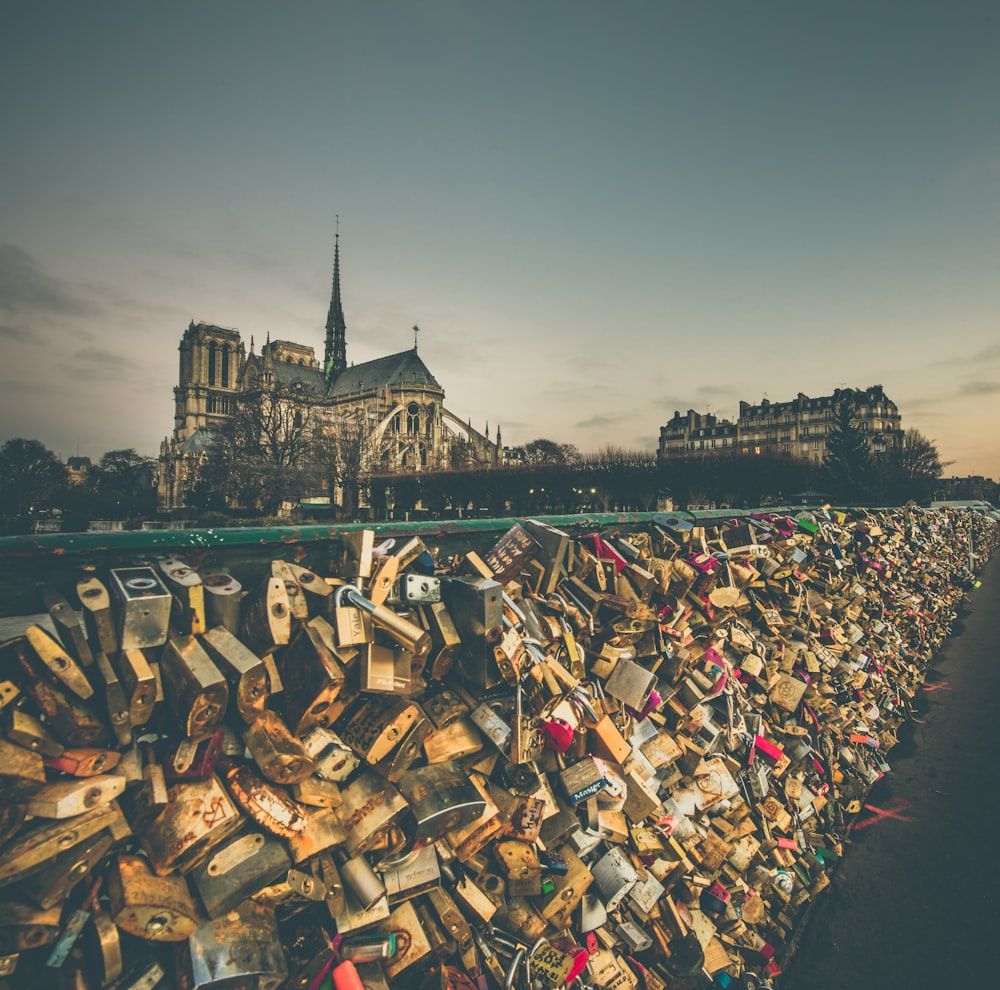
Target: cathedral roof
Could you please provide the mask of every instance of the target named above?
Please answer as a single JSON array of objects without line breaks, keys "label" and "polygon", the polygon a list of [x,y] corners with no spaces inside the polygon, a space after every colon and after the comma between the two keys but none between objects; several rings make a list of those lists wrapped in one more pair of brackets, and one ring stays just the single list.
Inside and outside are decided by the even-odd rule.
[{"label": "cathedral roof", "polygon": [[442,389],[414,349],[347,367],[338,375],[329,388],[328,395],[337,398],[386,386],[412,386]]},{"label": "cathedral roof", "polygon": [[271,367],[275,380],[285,386],[294,387],[296,382],[301,381],[303,386],[320,396],[326,391],[326,381],[322,370],[317,367],[309,367],[291,362],[279,361],[274,361]]},{"label": "cathedral roof", "polygon": [[210,449],[218,441],[218,435],[214,429],[207,427],[197,427],[180,445],[180,449],[183,453],[198,454]]}]

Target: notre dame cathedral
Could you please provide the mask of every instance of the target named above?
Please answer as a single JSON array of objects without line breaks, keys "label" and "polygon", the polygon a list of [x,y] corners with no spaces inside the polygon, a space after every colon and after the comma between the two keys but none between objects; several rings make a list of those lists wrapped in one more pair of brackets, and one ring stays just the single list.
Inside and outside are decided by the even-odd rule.
[{"label": "notre dame cathedral", "polygon": [[[412,349],[359,364],[348,364],[346,356],[346,326],[341,299],[339,233],[335,240],[332,294],[326,325],[324,362],[321,368],[311,346],[268,338],[258,355],[251,338],[249,354],[238,331],[200,322],[189,324],[181,339],[179,381],[175,389],[174,435],[162,441],[159,462],[158,497],[160,510],[183,509],[200,464],[212,456],[214,433],[230,419],[241,394],[277,385],[306,405],[333,432],[338,421],[360,421],[377,442],[379,471],[406,472],[499,464],[502,447],[499,427],[494,440],[461,420],[444,406],[444,390],[417,354],[416,333]],[[302,494],[330,495],[336,500],[336,492]]]}]

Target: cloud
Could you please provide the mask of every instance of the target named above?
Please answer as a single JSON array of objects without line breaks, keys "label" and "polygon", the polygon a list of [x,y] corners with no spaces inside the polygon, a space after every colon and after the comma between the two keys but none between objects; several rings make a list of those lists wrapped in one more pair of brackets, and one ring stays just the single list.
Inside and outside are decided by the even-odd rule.
[{"label": "cloud", "polygon": [[1000,361],[1000,344],[993,344],[972,353],[956,355],[934,363],[931,367],[978,365],[995,361]]},{"label": "cloud", "polygon": [[959,395],[963,396],[979,396],[1000,393],[1000,382],[979,381],[970,382],[960,389]]},{"label": "cloud", "polygon": [[626,417],[620,415],[616,416],[597,415],[574,424],[575,428],[587,429],[614,426],[622,422]]},{"label": "cloud", "polygon": [[62,362],[58,366],[62,371],[73,378],[91,381],[120,380],[124,374],[137,372],[138,367],[134,362],[115,352],[95,347],[84,347],[72,354],[72,362]]},{"label": "cloud", "polygon": [[0,325],[0,337],[9,340],[25,341],[29,340],[31,335],[26,330],[8,325]]},{"label": "cloud", "polygon": [[90,302],[80,296],[71,284],[47,274],[33,257],[15,245],[3,243],[0,247],[0,312],[34,314],[44,313],[66,316],[87,316],[95,314],[100,310]]}]

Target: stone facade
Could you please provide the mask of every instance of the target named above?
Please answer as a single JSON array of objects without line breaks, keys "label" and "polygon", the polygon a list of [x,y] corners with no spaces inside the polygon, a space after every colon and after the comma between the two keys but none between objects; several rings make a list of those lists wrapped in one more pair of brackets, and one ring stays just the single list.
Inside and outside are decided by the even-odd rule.
[{"label": "stone facade", "polygon": [[866,435],[873,453],[879,453],[899,442],[902,436],[901,419],[897,406],[885,394],[881,384],[862,389],[837,389],[831,395],[811,398],[800,392],[795,399],[785,402],[771,402],[765,398],[756,406],[742,400],[736,423],[690,410],[683,416],[679,411],[661,428],[658,455],[662,459],[679,455],[703,452],[716,453],[733,452],[745,454],[785,454],[822,464],[826,453],[826,438],[836,419],[836,410],[842,402],[849,401],[853,406],[853,420]]},{"label": "stone facade", "polygon": [[378,469],[389,473],[493,466],[499,462],[502,447],[499,427],[494,440],[462,420],[444,406],[445,392],[419,356],[416,348],[359,364],[346,364],[346,327],[340,302],[339,240],[335,252],[333,292],[327,323],[324,366],[320,368],[313,346],[269,338],[257,354],[251,337],[249,352],[238,331],[209,324],[192,322],[181,337],[178,385],[174,388],[175,406],[173,435],[162,442],[159,461],[158,500],[161,511],[183,508],[199,464],[212,456],[213,432],[230,420],[242,394],[278,384],[304,408],[308,406],[319,423],[321,435],[334,437],[343,424],[363,422],[365,430],[377,440]]}]

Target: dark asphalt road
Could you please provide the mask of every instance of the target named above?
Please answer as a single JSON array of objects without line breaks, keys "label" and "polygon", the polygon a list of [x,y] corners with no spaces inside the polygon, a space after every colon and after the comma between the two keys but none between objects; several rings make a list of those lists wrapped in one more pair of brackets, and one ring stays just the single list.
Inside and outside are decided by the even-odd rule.
[{"label": "dark asphalt road", "polygon": [[922,990],[1000,986],[1000,667],[1000,556],[998,552],[982,573],[982,587],[972,593],[952,637],[935,660],[920,701],[924,723],[905,727],[900,744],[887,755],[893,771],[875,785],[867,802],[898,817],[875,817],[869,826],[854,831],[831,887],[820,896],[802,933],[795,956],[778,982],[779,990]]}]

